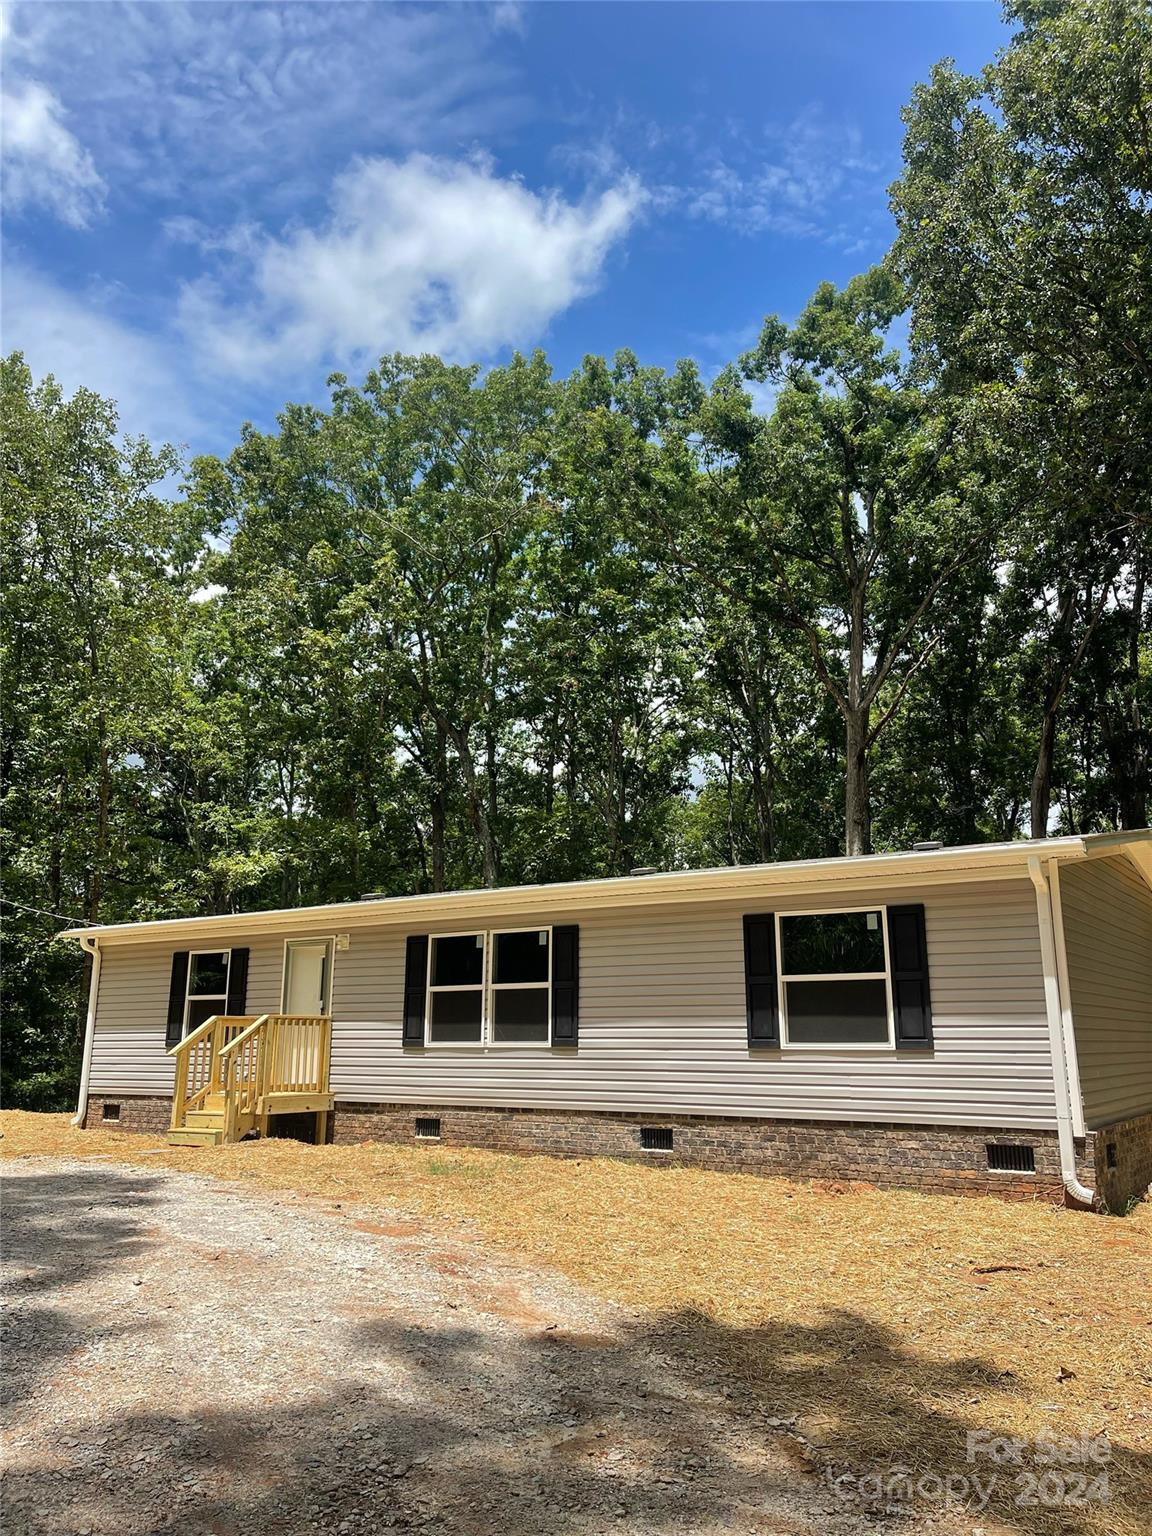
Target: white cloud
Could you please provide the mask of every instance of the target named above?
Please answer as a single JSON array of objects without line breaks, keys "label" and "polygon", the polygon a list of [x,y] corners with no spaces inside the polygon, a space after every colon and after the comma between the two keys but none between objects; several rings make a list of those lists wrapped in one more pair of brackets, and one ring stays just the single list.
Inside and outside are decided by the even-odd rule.
[{"label": "white cloud", "polygon": [[232,374],[257,373],[271,366],[299,368],[324,360],[346,364],[395,350],[435,352],[450,358],[478,357],[539,336],[552,318],[598,285],[606,258],[632,225],[645,198],[637,181],[627,178],[575,204],[554,193],[537,194],[518,180],[500,178],[484,160],[451,161],[420,154],[401,161],[380,158],[358,161],[334,183],[330,215],[324,223],[255,242],[248,232],[247,297],[231,298],[219,281],[204,279],[184,287],[179,318],[187,336],[219,369]]},{"label": "white cloud", "polygon": [[491,21],[495,30],[512,32],[519,35],[525,31],[525,18],[523,5],[514,0],[496,0],[491,9]]},{"label": "white cloud", "polygon": [[105,185],[92,159],[63,121],[63,108],[55,95],[37,80],[23,80],[0,93],[0,121],[2,128],[3,185],[6,205],[11,210],[32,204],[47,207],[66,223],[83,228],[103,205]]},{"label": "white cloud", "polygon": [[94,297],[67,294],[49,279],[16,264],[5,269],[0,318],[4,351],[21,350],[37,379],[52,373],[68,394],[83,386],[118,402],[121,428],[125,433],[146,435],[154,443],[168,440],[179,445],[193,440],[206,429],[200,413],[192,406],[178,356],[159,340],[143,335],[122,323]]},{"label": "white cloud", "polygon": [[859,221],[843,215],[854,212],[858,202],[873,202],[888,178],[877,163],[864,153],[860,132],[848,123],[830,121],[820,108],[809,107],[784,126],[768,125],[762,143],[744,142],[737,152],[714,158],[700,181],[688,188],[683,197],[690,215],[733,226],[744,233],[771,232],[799,238],[817,238],[858,247],[872,231],[863,230]]},{"label": "white cloud", "polygon": [[85,137],[107,179],[127,197],[170,199],[187,209],[190,190],[205,213],[205,202],[253,210],[291,208],[323,189],[354,149],[367,145],[376,153],[459,149],[523,116],[527,108],[511,61],[503,59],[500,30],[515,18],[480,6],[360,4],[207,4],[168,0],[163,4],[17,5],[10,48],[26,73],[44,80],[85,126]]}]

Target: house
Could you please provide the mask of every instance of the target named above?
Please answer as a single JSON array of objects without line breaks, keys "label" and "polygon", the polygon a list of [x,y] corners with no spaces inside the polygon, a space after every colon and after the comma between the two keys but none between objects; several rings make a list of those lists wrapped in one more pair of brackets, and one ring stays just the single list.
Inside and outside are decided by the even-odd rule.
[{"label": "house", "polygon": [[67,933],[94,956],[78,1124],[164,1131],[185,1142],[213,1142],[302,1123],[337,1141],[426,1139],[519,1152],[608,1156],[935,1190],[1059,1196],[1118,1209],[1152,1182],[1152,832],[1139,831],[741,867],[343,902],[324,906],[92,927]]}]

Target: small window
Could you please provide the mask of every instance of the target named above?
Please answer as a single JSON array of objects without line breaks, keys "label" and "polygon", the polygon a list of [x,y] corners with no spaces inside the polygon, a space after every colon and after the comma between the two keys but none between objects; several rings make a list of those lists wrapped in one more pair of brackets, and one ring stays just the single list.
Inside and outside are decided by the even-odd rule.
[{"label": "small window", "polygon": [[551,929],[535,929],[476,934],[433,936],[429,946],[426,1043],[430,1045],[549,1045],[551,1037]]},{"label": "small window", "polygon": [[1035,1154],[1034,1147],[1030,1145],[1008,1144],[986,1144],[987,1162],[989,1170],[1023,1173],[1035,1173]]},{"label": "small window", "polygon": [[642,1149],[653,1151],[672,1151],[674,1147],[674,1133],[671,1127],[642,1127],[640,1131],[640,1141]]},{"label": "small window", "polygon": [[437,1140],[441,1139],[441,1122],[439,1118],[429,1117],[416,1117],[415,1122],[415,1135],[417,1139],[428,1139]]},{"label": "small window", "polygon": [[104,1102],[102,1106],[102,1120],[109,1122],[119,1122],[121,1115],[121,1107],[119,1103]]},{"label": "small window", "polygon": [[454,935],[434,938],[432,945],[432,987],[482,986],[484,967],[484,937],[481,933],[463,936]]},{"label": "small window", "polygon": [[502,1044],[547,1044],[550,1036],[550,933],[547,929],[497,933],[493,935],[493,974],[491,988],[490,1030],[492,1042]]},{"label": "small window", "polygon": [[1117,1150],[1117,1146],[1115,1142],[1108,1142],[1105,1147],[1107,1168],[1114,1169],[1118,1166]]},{"label": "small window", "polygon": [[185,1012],[184,1035],[191,1033],[213,1016],[226,1013],[231,951],[214,951],[210,952],[194,952],[190,954]]},{"label": "small window", "polygon": [[220,996],[226,993],[227,988],[229,953],[225,952],[194,953],[191,957],[189,973],[189,995],[194,996]]},{"label": "small window", "polygon": [[781,1004],[786,1045],[814,1047],[889,1047],[893,1041],[884,908],[842,912],[783,915],[778,916]]},{"label": "small window", "polygon": [[486,943],[484,934],[435,936],[430,944],[429,971],[428,1041],[434,1044],[479,1044],[482,1040]]}]

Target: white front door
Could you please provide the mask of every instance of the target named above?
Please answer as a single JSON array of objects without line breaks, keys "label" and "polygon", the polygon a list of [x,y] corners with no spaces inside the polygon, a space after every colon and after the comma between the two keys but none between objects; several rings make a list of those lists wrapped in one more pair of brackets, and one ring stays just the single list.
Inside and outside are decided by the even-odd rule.
[{"label": "white front door", "polygon": [[289,942],[286,950],[283,1011],[288,1015],[301,1016],[325,1015],[329,1012],[330,992],[331,946],[328,941]]}]

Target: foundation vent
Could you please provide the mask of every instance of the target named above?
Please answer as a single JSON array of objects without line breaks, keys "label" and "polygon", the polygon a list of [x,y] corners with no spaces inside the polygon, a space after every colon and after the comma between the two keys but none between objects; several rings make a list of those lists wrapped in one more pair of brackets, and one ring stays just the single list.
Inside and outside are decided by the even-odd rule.
[{"label": "foundation vent", "polygon": [[415,1135],[417,1139],[441,1140],[441,1119],[436,1117],[416,1117],[415,1122]]},{"label": "foundation vent", "polygon": [[104,1102],[102,1106],[102,1120],[117,1122],[121,1119],[121,1108],[120,1103]]},{"label": "foundation vent", "polygon": [[986,1144],[987,1164],[989,1170],[1019,1173],[1035,1173],[1035,1148],[1030,1145]]},{"label": "foundation vent", "polygon": [[640,1132],[640,1143],[642,1149],[652,1151],[672,1151],[674,1147],[674,1133],[672,1127],[641,1127]]}]

